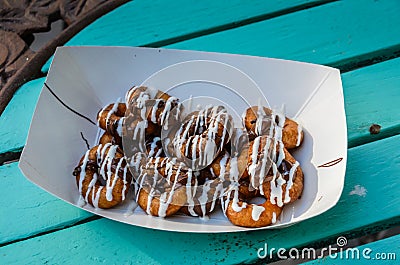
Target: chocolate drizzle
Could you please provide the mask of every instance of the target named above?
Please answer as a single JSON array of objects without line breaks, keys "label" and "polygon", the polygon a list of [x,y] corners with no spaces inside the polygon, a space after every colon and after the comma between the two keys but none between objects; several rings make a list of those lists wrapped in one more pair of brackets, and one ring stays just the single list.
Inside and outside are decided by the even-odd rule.
[{"label": "chocolate drizzle", "polygon": [[342,156],[341,158],[336,159],[326,163],[318,166],[318,168],[324,167],[324,168],[333,166],[339,163],[343,160]]},{"label": "chocolate drizzle", "polygon": [[49,91],[57,100],[58,101],[66,108],[75,114],[85,119],[91,123],[96,126],[96,123],[91,120],[91,119],[76,111],[70,107],[59,98],[54,92],[47,84],[48,83],[44,83],[45,86]]}]

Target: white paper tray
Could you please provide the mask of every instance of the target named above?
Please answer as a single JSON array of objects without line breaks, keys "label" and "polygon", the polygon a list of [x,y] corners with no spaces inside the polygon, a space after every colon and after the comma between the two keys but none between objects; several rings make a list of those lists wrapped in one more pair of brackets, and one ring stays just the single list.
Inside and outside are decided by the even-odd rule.
[{"label": "white paper tray", "polygon": [[[343,190],[347,153],[347,134],[342,86],[339,70],[319,65],[282,60],[249,56],[191,51],[129,47],[62,47],[57,50],[47,77],[46,83],[63,103],[94,121],[99,109],[123,96],[132,85],[144,83],[165,91],[173,87],[170,93],[183,100],[191,96],[211,96],[229,103],[240,115],[248,105],[257,105],[263,93],[271,107],[285,105],[287,116],[294,117],[303,125],[305,132],[305,139],[300,149],[294,152],[294,156],[301,164],[305,176],[304,191],[301,199],[292,204],[286,206],[277,224],[260,229],[281,228],[323,213],[336,204]],[[32,121],[27,142],[22,154],[19,165],[26,178],[55,196],[77,206],[79,195],[72,172],[78,161],[87,149],[80,133],[93,145],[98,131],[97,127],[62,105],[45,87],[41,93]],[[213,213],[207,221],[192,217],[178,216],[164,219],[148,216],[138,208],[131,214],[128,208],[132,206],[128,202],[116,208],[107,210],[96,209],[85,205],[83,209],[105,217],[133,225],[164,230],[187,232],[228,232],[252,230],[231,225],[221,212]],[[341,162],[331,167],[317,167],[321,165],[340,158]],[[238,95],[225,87],[232,87],[243,95]],[[194,59],[201,61],[193,64]],[[202,82],[209,79],[213,82]]]}]

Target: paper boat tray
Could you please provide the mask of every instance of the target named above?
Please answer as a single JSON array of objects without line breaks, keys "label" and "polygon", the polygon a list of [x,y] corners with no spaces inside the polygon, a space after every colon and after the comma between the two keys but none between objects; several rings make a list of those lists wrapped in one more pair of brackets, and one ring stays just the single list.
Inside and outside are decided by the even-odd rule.
[{"label": "paper boat tray", "polygon": [[[273,107],[280,107],[284,104],[287,117],[293,117],[302,124],[305,133],[304,142],[293,154],[300,163],[305,175],[304,189],[301,199],[285,207],[277,223],[262,229],[281,228],[323,213],[336,204],[343,190],[347,153],[347,137],[343,93],[339,70],[319,65],[267,58],[217,53],[130,47],[63,47],[57,49],[45,83],[52,89],[43,88],[34,113],[26,145],[21,157],[19,166],[26,177],[35,184],[57,197],[78,207],[78,191],[72,171],[87,148],[82,136],[93,146],[98,132],[98,127],[74,113],[71,109],[95,121],[97,112],[105,105],[113,102],[119,97],[123,98],[127,90],[134,85],[146,84],[170,93],[182,100],[194,96],[209,96],[228,103],[240,115],[248,105],[257,105],[261,99]],[[210,216],[209,220],[178,215],[165,219],[148,216],[138,207],[132,212],[133,203],[126,202],[115,208],[107,210],[96,209],[88,205],[81,207],[87,211],[118,221],[138,226],[164,230],[187,232],[228,232],[252,230],[232,225],[220,210]],[[329,167],[320,166],[331,161],[341,162]]]}]

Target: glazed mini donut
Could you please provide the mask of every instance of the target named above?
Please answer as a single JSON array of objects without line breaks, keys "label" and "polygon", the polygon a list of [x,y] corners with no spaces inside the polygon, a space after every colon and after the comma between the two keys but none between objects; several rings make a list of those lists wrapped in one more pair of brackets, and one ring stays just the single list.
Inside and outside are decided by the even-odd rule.
[{"label": "glazed mini donut", "polygon": [[240,199],[238,195],[234,195],[236,199],[234,198],[224,203],[228,203],[227,204],[224,212],[227,217],[231,223],[238,226],[254,228],[260,227],[264,227],[275,223],[277,219],[280,215],[282,211],[282,208],[272,203],[266,199],[264,203],[258,204],[248,203]]},{"label": "glazed mini donut", "polygon": [[132,106],[136,108],[142,108],[142,105],[144,105],[146,100],[152,99],[151,98],[150,92],[147,87],[143,86],[133,86],[132,88],[128,90],[125,96],[125,101],[127,106]]},{"label": "glazed mini donut", "polygon": [[144,86],[130,88],[126,95],[125,99],[128,105],[129,106],[134,109],[138,109],[140,113],[138,113],[143,120],[147,120],[152,123],[162,127],[167,130],[169,123],[173,122],[178,120],[180,114],[181,106],[178,99],[167,94],[159,90],[155,91],[151,90]]},{"label": "glazed mini donut", "polygon": [[260,190],[260,194],[265,196],[270,202],[279,206],[292,202],[298,198],[301,194],[303,189],[303,173],[299,164],[289,152],[283,147],[283,143],[267,136],[258,136],[250,145],[248,159],[248,169],[250,182],[252,187]]},{"label": "glazed mini donut", "polygon": [[76,178],[76,182],[79,190],[80,195],[83,200],[96,208],[110,208],[124,201],[131,182],[131,176],[124,155],[118,145],[113,145],[110,143],[106,143],[108,144],[96,146],[86,152],[73,172],[73,174]]},{"label": "glazed mini donut", "polygon": [[261,108],[254,106],[249,108],[245,111],[243,119],[245,126],[252,138],[263,135],[268,135],[282,141],[286,149],[292,149],[301,145],[304,135],[301,125],[297,123],[293,120],[286,117],[280,112],[274,111],[265,107]]},{"label": "glazed mini donut", "polygon": [[293,202],[298,199],[301,195],[303,191],[304,180],[304,176],[301,168],[299,164],[289,152],[285,148],[285,158],[279,166],[278,168],[276,164],[272,164],[272,176],[268,176],[269,182],[268,180],[263,183],[263,192],[265,197],[269,198],[270,202],[279,206],[281,206]]},{"label": "glazed mini donut", "polygon": [[98,126],[113,136],[117,138],[121,138],[122,136],[122,130],[123,122],[126,110],[126,106],[125,103],[115,102],[117,103],[107,105],[107,106],[100,110],[97,115]]},{"label": "glazed mini donut", "polygon": [[136,200],[138,204],[147,214],[162,217],[166,217],[175,214],[187,201],[187,187],[191,187],[193,184],[192,171],[182,163],[177,162],[173,159],[157,157],[158,158],[149,158],[146,164],[142,167],[141,172],[137,180],[137,186],[136,184],[137,193]]},{"label": "glazed mini donut", "polygon": [[208,166],[219,154],[223,149],[225,144],[229,141],[232,134],[231,117],[223,106],[215,106],[190,113],[176,132],[171,142],[171,146],[174,154],[179,158],[188,159],[192,161],[192,166]]}]

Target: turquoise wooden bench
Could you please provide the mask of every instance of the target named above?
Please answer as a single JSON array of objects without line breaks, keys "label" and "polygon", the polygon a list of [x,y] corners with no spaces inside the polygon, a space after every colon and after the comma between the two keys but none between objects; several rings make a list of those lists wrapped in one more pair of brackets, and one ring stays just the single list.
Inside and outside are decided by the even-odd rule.
[{"label": "turquoise wooden bench", "polygon": [[[27,181],[20,172],[16,161],[0,167],[0,175],[4,185],[0,186],[3,201],[0,214],[0,264],[75,263],[97,264],[102,263],[142,263],[147,264],[172,263],[218,263],[229,264],[266,262],[257,258],[257,250],[267,244],[272,248],[284,248],[321,247],[336,243],[337,236],[344,236],[348,239],[400,225],[399,171],[400,113],[396,104],[400,97],[400,58],[396,58],[400,53],[400,29],[394,26],[400,23],[400,6],[396,0],[379,1],[365,0],[361,5],[359,1],[272,1],[266,5],[263,1],[253,1],[251,5],[244,1],[163,1],[141,1],[137,0],[126,4],[99,19],[77,34],[67,45],[108,45],[165,47],[246,54],[297,60],[334,66],[342,69],[342,74],[348,130],[349,148],[345,187],[339,203],[332,209],[317,217],[281,230],[247,232],[230,234],[191,234],[160,231],[131,226],[95,216],[58,200]],[[24,84],[17,92],[0,118],[0,154],[20,152],[25,144],[29,123],[45,78],[40,78]],[[367,129],[373,123],[381,124],[382,130],[378,135],[371,135]],[[389,247],[386,251],[398,252],[391,240],[398,240],[399,236],[381,242]],[[351,193],[357,185],[366,189],[365,197]],[[48,62],[42,70],[45,74],[49,66]],[[330,262],[325,259],[316,262]],[[375,245],[379,250],[380,241]]]}]

